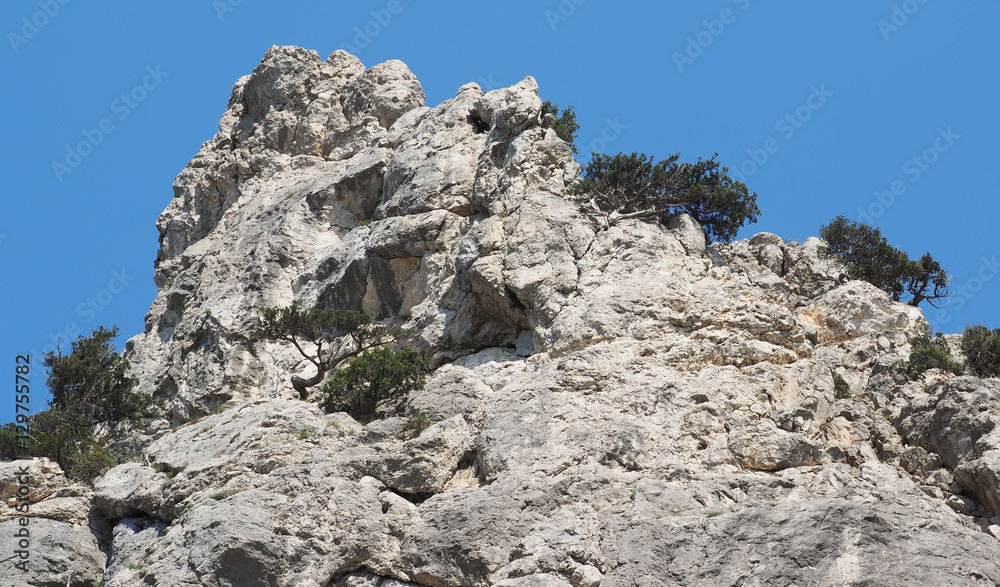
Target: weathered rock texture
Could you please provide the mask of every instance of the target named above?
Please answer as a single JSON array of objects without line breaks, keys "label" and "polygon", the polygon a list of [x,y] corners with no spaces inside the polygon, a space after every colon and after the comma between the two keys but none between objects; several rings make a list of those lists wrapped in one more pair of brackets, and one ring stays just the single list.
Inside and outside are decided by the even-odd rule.
[{"label": "weathered rock texture", "polygon": [[[969,378],[911,383],[896,378],[886,366],[906,357],[921,314],[862,281],[839,284],[813,239],[799,245],[765,233],[726,246],[709,246],[692,218],[679,214],[666,225],[629,221],[601,232],[566,193],[580,169],[567,146],[544,124],[535,80],[484,93],[473,83],[439,106],[427,109],[419,82],[399,61],[366,68],[353,56],[337,51],[325,63],[311,50],[275,46],[251,75],[238,80],[217,134],[177,178],[174,198],[158,222],[162,239],[155,277],[160,289],[141,334],[127,345],[143,389],[168,405],[168,416],[135,438],[147,460],[110,470],[93,490],[98,511],[114,521],[104,585],[308,586],[931,585],[1000,585],[1000,528],[989,523],[998,513],[997,384]],[[290,345],[247,341],[259,307],[293,303],[360,310],[409,329],[430,370],[427,385],[404,408],[366,426],[298,399],[288,377],[313,374]],[[417,436],[406,421],[420,411],[436,422]],[[850,393],[835,394],[833,372],[849,382]]]},{"label": "weathered rock texture", "polygon": [[0,463],[0,552],[4,563],[0,569],[0,584],[15,587],[32,585],[88,587],[102,576],[107,558],[104,552],[111,545],[106,542],[111,528],[102,512],[93,505],[93,493],[90,488],[72,483],[66,479],[58,465],[44,458]]}]

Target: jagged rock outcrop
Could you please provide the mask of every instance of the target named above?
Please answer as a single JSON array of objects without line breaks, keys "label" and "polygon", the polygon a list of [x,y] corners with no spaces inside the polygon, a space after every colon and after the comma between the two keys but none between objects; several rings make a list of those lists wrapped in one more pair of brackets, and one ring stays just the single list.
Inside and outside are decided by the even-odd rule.
[{"label": "jagged rock outcrop", "polygon": [[[996,505],[991,416],[975,411],[996,394],[995,383],[952,381],[929,387],[897,379],[887,365],[906,357],[921,314],[862,281],[840,282],[812,239],[798,245],[767,233],[724,246],[708,245],[695,220],[679,214],[664,225],[630,220],[601,231],[566,193],[580,170],[569,149],[545,123],[534,79],[485,93],[473,83],[439,106],[426,108],[420,84],[399,61],[366,68],[341,50],[325,61],[303,48],[275,47],[251,75],[238,80],[217,134],[177,178],[174,199],[159,220],[158,292],[142,333],[127,345],[143,391],[165,401],[168,417],[135,434],[146,460],[110,470],[94,487],[93,502],[113,523],[103,584],[384,586],[847,585],[1000,585],[1000,542],[990,533]],[[313,373],[290,345],[247,340],[258,307],[291,304],[363,310],[390,324],[406,327],[430,370],[426,388],[412,395],[403,410],[366,425],[299,400],[288,378]],[[420,412],[435,423],[418,434],[409,423]],[[849,383],[850,392],[835,392],[833,372]]]}]

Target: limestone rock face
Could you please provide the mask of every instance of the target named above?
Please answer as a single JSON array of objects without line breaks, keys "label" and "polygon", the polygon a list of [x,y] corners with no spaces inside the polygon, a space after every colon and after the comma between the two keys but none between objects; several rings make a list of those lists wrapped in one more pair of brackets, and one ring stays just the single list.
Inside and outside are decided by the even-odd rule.
[{"label": "limestone rock face", "polygon": [[93,494],[89,488],[69,482],[58,465],[45,458],[0,463],[0,543],[6,564],[0,569],[0,584],[19,587],[38,584],[89,587],[93,581],[99,581],[104,571],[108,546],[106,541],[110,528],[105,517],[93,504]]},{"label": "limestone rock face", "polygon": [[[839,279],[839,269],[820,256],[818,238],[795,244],[767,232],[733,244],[708,244],[695,219],[681,213],[662,224],[632,220],[601,230],[566,192],[581,171],[569,148],[542,119],[538,86],[532,78],[488,93],[469,83],[444,103],[427,108],[419,81],[398,61],[366,68],[341,50],[324,61],[309,50],[274,46],[253,73],[237,82],[217,133],[177,178],[174,198],[159,220],[158,294],[146,319],[146,332],[129,341],[127,353],[145,392],[163,400],[168,414],[132,438],[144,460],[113,468],[94,486],[90,519],[112,519],[113,528],[97,532],[109,554],[102,584],[347,586],[884,585],[1000,584],[999,460],[993,442],[997,383],[966,379],[903,382],[888,366],[906,356],[921,315],[865,283]],[[298,398],[289,377],[314,374],[290,344],[247,340],[261,307],[294,303],[363,310],[390,325],[407,328],[429,371],[427,386],[367,426]],[[848,382],[849,391],[834,391],[834,373]],[[418,414],[433,423],[418,434]]]},{"label": "limestone rock face", "polygon": [[[907,441],[932,453],[953,473],[956,481],[983,505],[987,517],[1000,515],[1000,431],[995,428],[1000,419],[1000,383],[996,380],[982,380],[971,377],[957,377],[931,387],[902,406],[897,417],[899,430]],[[923,461],[927,455],[918,453]]]}]

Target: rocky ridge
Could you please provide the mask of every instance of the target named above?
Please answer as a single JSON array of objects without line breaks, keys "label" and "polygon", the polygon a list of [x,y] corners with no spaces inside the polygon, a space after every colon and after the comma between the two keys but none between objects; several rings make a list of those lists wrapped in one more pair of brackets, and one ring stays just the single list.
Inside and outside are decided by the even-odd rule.
[{"label": "rocky ridge", "polygon": [[[834,280],[836,269],[817,256],[818,239],[794,244],[768,232],[729,245],[709,245],[691,217],[677,214],[666,226],[630,220],[601,231],[566,194],[581,169],[543,115],[534,79],[485,93],[475,84],[464,85],[451,100],[429,109],[417,78],[398,60],[371,67],[340,50],[327,59],[295,47],[273,47],[252,74],[237,81],[218,133],[177,177],[174,198],[158,222],[162,242],[154,276],[160,289],[146,319],[146,332],[129,341],[127,352],[145,392],[163,400],[169,413],[134,439],[145,460],[113,468],[90,490],[68,484],[50,462],[33,463],[46,481],[32,498],[39,525],[66,539],[34,580],[84,585],[103,576],[104,585],[526,586],[711,585],[1000,585],[1000,442],[993,427],[1000,418],[998,381],[929,372],[923,381],[906,382],[887,367],[907,354],[922,315],[864,282]],[[326,414],[291,389],[290,374],[312,374],[289,345],[247,341],[258,307],[291,304],[358,309],[414,332],[411,342],[431,368],[426,388],[412,396],[403,411],[363,427],[344,413]],[[418,412],[435,422],[417,435],[406,424]],[[835,392],[833,372],[850,384],[849,392]],[[15,515],[0,508],[5,537]]]}]

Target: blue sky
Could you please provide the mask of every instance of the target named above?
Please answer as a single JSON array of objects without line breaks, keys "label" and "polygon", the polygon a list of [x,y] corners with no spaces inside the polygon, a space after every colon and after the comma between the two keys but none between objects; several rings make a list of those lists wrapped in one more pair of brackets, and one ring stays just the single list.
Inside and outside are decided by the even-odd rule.
[{"label": "blue sky", "polygon": [[[144,316],[155,295],[152,265],[158,245],[154,221],[172,198],[172,180],[216,130],[235,79],[252,71],[271,44],[304,46],[325,56],[339,48],[353,49],[368,67],[389,59],[402,59],[421,80],[430,106],[447,99],[469,80],[492,90],[535,75],[543,98],[576,108],[581,161],[593,150],[609,153],[639,151],[661,158],[679,151],[686,160],[715,153],[759,195],[760,222],[741,231],[741,238],[766,230],[788,239],[805,239],[838,214],[880,226],[891,243],[916,257],[929,250],[952,275],[957,293],[945,311],[925,310],[935,329],[957,333],[967,322],[999,327],[1000,243],[995,231],[1000,205],[991,177],[998,153],[1000,86],[996,78],[1000,5],[988,1],[877,0],[861,3],[741,0],[612,3],[593,0],[479,2],[391,0],[263,3],[250,0],[204,0],[170,3],[9,0],[0,5],[0,62],[6,85],[1,97],[4,144],[2,166],[0,362],[13,372],[16,354],[33,355],[33,411],[46,407],[40,353],[56,339],[115,324],[122,330],[118,345],[143,330]],[[13,418],[13,394],[0,398],[0,422]]]}]

